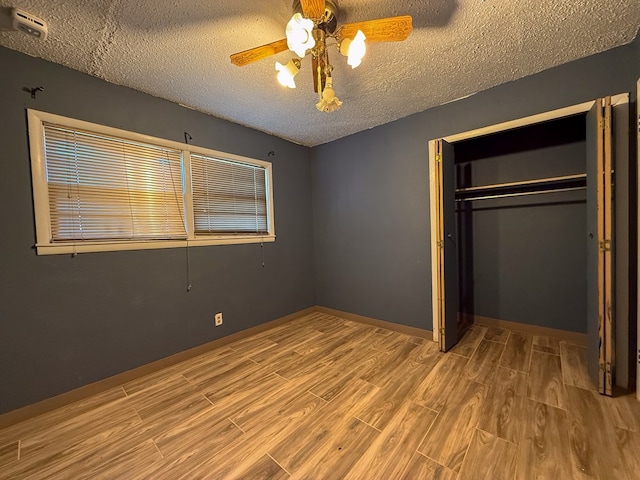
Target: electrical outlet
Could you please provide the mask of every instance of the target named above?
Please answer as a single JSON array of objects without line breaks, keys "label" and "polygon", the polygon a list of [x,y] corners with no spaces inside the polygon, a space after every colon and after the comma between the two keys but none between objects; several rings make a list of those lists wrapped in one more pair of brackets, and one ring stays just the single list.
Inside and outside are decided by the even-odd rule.
[{"label": "electrical outlet", "polygon": [[222,312],[220,312],[215,314],[214,319],[215,326],[219,326],[223,324],[223,321]]}]

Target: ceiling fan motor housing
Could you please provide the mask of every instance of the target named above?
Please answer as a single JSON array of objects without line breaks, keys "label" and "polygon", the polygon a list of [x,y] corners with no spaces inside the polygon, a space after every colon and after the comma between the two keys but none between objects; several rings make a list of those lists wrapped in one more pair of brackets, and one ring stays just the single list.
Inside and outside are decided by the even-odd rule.
[{"label": "ceiling fan motor housing", "polygon": [[[325,33],[332,34],[336,31],[337,25],[337,19],[339,11],[337,0],[325,0],[325,10],[323,15],[317,24],[318,28],[322,29]],[[302,8],[300,0],[294,0],[293,5],[293,14],[298,13],[302,13]]]}]

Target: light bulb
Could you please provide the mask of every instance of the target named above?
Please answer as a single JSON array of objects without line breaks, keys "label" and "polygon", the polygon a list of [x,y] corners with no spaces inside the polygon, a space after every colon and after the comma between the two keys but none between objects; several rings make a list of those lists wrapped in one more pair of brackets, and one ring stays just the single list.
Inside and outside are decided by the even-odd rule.
[{"label": "light bulb", "polygon": [[300,57],[304,57],[307,50],[312,49],[315,45],[315,40],[312,34],[314,24],[312,20],[304,18],[301,13],[295,13],[287,24],[286,29],[287,44],[288,48]]},{"label": "light bulb", "polygon": [[332,112],[339,109],[342,104],[342,102],[335,96],[335,92],[332,86],[332,79],[329,75],[326,79],[326,84],[324,89],[322,93],[322,97],[320,101],[316,104],[316,108],[320,111],[328,112]]},{"label": "light bulb", "polygon": [[348,57],[347,63],[353,68],[355,68],[360,65],[362,59],[366,52],[366,45],[365,43],[366,37],[362,31],[358,29],[356,36],[352,39],[347,38],[343,39],[340,45],[340,53]]},{"label": "light bulb", "polygon": [[289,88],[296,88],[294,77],[298,72],[300,68],[300,61],[296,59],[291,59],[286,65],[282,65],[282,64],[276,61],[275,64],[275,68],[278,73],[277,78],[278,82],[282,85]]}]

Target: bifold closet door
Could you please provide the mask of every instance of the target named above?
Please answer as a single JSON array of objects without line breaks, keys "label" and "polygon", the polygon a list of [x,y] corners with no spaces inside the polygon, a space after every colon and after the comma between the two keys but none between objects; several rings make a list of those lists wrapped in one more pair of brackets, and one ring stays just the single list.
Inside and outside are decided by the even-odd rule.
[{"label": "bifold closet door", "polygon": [[587,152],[587,314],[588,368],[592,381],[601,394],[612,395],[612,373],[614,368],[613,281],[613,260],[612,255],[613,239],[612,141],[611,96],[597,100],[587,115],[586,127]]},{"label": "bifold closet door", "polygon": [[436,235],[438,246],[438,315],[439,345],[441,351],[448,351],[458,342],[458,313],[459,309],[458,286],[458,261],[455,204],[455,185],[454,150],[452,145],[443,140],[438,140],[436,146],[436,159],[435,166],[437,174],[436,211],[437,218],[436,227]]}]

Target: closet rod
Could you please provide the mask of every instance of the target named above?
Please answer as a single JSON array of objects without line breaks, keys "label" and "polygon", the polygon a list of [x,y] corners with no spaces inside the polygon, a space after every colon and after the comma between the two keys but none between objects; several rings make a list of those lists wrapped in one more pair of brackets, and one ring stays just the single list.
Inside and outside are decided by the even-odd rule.
[{"label": "closet rod", "polygon": [[456,202],[469,201],[492,199],[521,196],[541,194],[572,191],[582,190],[586,189],[586,186],[579,187],[575,187],[561,188],[525,192],[513,193],[499,194],[487,195],[457,199],[455,199]]},{"label": "closet rod", "polygon": [[586,179],[586,173],[584,174],[578,174],[545,178],[541,179],[529,180],[496,184],[463,188],[459,188],[454,191],[457,193],[463,193],[481,190],[525,186],[530,186],[538,184],[542,184],[555,182],[572,181]]}]

